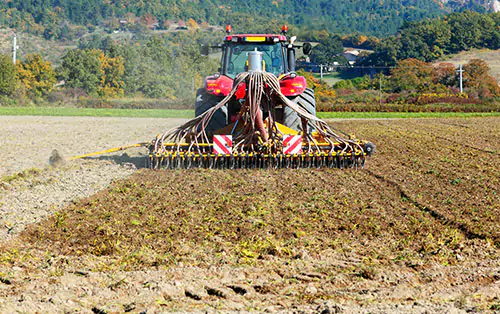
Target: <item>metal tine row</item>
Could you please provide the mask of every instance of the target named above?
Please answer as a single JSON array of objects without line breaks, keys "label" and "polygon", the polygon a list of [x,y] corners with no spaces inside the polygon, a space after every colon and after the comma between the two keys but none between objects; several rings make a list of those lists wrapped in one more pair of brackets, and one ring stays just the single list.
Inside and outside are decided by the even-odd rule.
[{"label": "metal tine row", "polygon": [[254,155],[250,157],[220,156],[203,156],[183,157],[174,155],[168,156],[158,156],[151,154],[149,157],[149,163],[148,168],[157,169],[188,169],[195,168],[218,169],[269,169],[288,168],[292,169],[305,168],[364,168],[365,156],[363,155],[354,156],[350,155],[343,156],[339,155],[335,156],[299,156],[295,157],[291,156],[263,157],[265,156]]}]

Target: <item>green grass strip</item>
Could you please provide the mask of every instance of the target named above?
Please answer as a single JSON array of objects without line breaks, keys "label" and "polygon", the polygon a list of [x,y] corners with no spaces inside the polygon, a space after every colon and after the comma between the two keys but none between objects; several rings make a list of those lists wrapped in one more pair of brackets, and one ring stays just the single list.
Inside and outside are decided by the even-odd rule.
[{"label": "green grass strip", "polygon": [[[194,117],[194,110],[156,109],[111,109],[81,108],[21,107],[0,107],[0,115],[7,116],[81,116],[104,117],[126,117],[149,118],[190,118]],[[372,118],[376,119],[391,118],[435,118],[458,117],[477,117],[500,116],[500,112],[471,113],[453,112],[430,112],[414,113],[392,112],[317,112],[318,118],[327,119],[368,119]]]},{"label": "green grass strip", "polygon": [[155,109],[118,109],[84,108],[62,108],[40,107],[0,107],[0,115],[11,116],[80,116],[103,117],[131,117],[154,118],[190,118],[194,117],[194,110]]},{"label": "green grass strip", "polygon": [[460,117],[466,118],[467,117],[481,117],[500,116],[500,112],[476,112],[472,113],[454,112],[384,112],[318,112],[317,116],[322,119],[373,119],[396,118],[437,118]]}]

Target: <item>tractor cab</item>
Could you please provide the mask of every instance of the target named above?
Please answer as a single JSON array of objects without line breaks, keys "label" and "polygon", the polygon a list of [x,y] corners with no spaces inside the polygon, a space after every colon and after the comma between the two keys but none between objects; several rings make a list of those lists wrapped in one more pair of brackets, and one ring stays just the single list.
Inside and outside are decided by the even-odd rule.
[{"label": "tractor cab", "polygon": [[248,61],[248,53],[252,51],[257,51],[262,52],[262,69],[267,72],[272,73],[277,77],[289,71],[289,67],[287,63],[286,52],[286,38],[282,35],[257,35],[229,35],[225,37],[224,42],[222,65],[221,70],[221,74],[225,75],[234,79],[238,73],[246,72],[248,68],[247,59]]},{"label": "tractor cab", "polygon": [[[252,51],[258,51],[262,53],[262,70],[273,74],[279,78],[282,92],[287,96],[293,97],[301,94],[306,88],[306,82],[304,77],[295,75],[295,52],[296,48],[302,48],[305,55],[310,54],[311,46],[308,42],[300,46],[294,44],[295,40],[295,35],[288,40],[286,36],[288,29],[286,25],[283,26],[281,35],[275,34],[231,34],[232,30],[231,26],[227,25],[223,44],[216,47],[222,49],[222,53],[221,66],[218,73],[205,78],[205,91],[209,94],[220,97],[225,96],[230,92],[235,77],[240,73],[248,71],[248,53]],[[208,46],[204,46],[205,51],[201,54],[208,54]]]}]

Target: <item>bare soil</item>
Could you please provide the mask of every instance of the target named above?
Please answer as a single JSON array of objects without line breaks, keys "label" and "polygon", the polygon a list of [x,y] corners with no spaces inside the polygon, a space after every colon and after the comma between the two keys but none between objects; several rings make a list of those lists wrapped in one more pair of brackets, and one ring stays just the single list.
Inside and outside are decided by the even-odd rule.
[{"label": "bare soil", "polygon": [[[42,117],[20,116],[0,116],[0,126],[2,141],[2,148],[0,152],[0,178],[30,168],[45,168],[49,163],[49,159],[53,150],[57,149],[60,154],[66,158],[130,144],[153,140],[156,135],[182,123],[186,119],[124,118],[84,117]],[[137,150],[126,152],[130,155],[138,155],[145,150]],[[134,159],[128,162],[142,162],[142,157],[141,161]]]},{"label": "bare soil", "polygon": [[[473,119],[374,120],[333,122],[333,126],[377,143],[377,153],[369,159],[364,170],[312,169],[269,171],[259,170],[217,171],[213,170],[151,171],[119,158],[93,159],[24,174],[8,181],[0,191],[0,197],[12,197],[14,190],[25,197],[16,208],[41,214],[9,231],[16,235],[0,243],[0,312],[74,312],[93,313],[197,311],[221,312],[242,311],[352,313],[426,313],[498,312],[500,308],[500,157],[500,118],[479,118]],[[60,187],[55,194],[64,194],[63,186],[87,186],[109,170],[114,174],[103,179],[94,190],[79,194],[73,188],[66,201],[48,200],[53,208],[42,213],[28,198],[38,199],[42,192],[34,192],[40,184],[46,187],[44,195],[51,195],[53,186]],[[103,141],[121,141],[120,132],[101,131],[97,122],[88,132]],[[142,125],[141,119],[123,119],[128,123]],[[17,211],[2,205],[5,214]],[[82,175],[90,180],[75,185]],[[109,188],[93,193],[113,180]],[[12,221],[22,220],[22,215],[13,215]],[[140,152],[129,159],[143,158]],[[159,125],[153,134],[166,128]]]},{"label": "bare soil", "polygon": [[[112,181],[130,175],[138,168],[143,166],[147,150],[143,148],[136,148],[122,152],[69,162],[64,162],[70,157],[135,143],[148,141],[167,129],[182,123],[185,119],[144,119],[77,117],[39,117],[23,116],[15,117],[0,116],[0,131],[2,135],[2,147],[0,154],[0,240],[16,234],[23,229],[25,225],[38,221],[53,213],[69,202],[93,194],[109,185]],[[54,150],[62,157],[62,161],[51,167],[48,162]]]}]

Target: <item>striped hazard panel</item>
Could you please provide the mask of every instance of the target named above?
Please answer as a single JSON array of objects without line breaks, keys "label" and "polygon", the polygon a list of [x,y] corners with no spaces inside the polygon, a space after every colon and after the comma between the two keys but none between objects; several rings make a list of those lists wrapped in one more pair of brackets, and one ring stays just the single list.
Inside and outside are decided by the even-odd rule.
[{"label": "striped hazard panel", "polygon": [[227,155],[232,153],[232,136],[230,135],[214,135],[213,138],[213,152],[214,154],[223,155]]},{"label": "striped hazard panel", "polygon": [[287,155],[301,154],[302,152],[302,136],[300,135],[284,135],[283,142],[283,153]]}]

